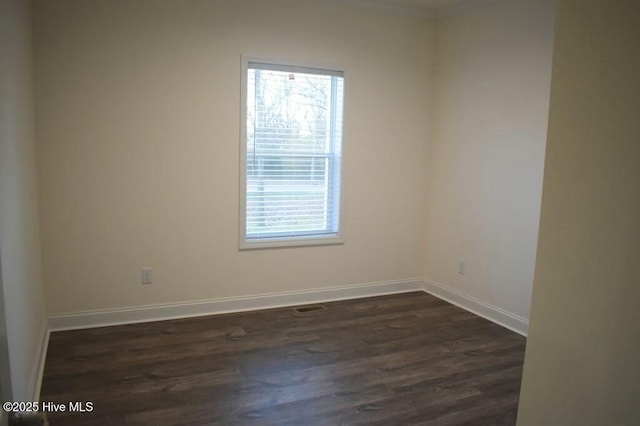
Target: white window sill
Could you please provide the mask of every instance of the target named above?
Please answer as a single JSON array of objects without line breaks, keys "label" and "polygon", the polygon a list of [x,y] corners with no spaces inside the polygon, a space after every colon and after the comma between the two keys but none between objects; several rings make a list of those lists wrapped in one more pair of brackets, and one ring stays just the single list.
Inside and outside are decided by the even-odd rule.
[{"label": "white window sill", "polygon": [[272,239],[265,241],[250,241],[252,242],[242,241],[239,244],[239,250],[265,249],[272,248],[303,247],[329,245],[339,245],[344,244],[344,240],[336,236],[331,237],[321,238],[294,238]]}]

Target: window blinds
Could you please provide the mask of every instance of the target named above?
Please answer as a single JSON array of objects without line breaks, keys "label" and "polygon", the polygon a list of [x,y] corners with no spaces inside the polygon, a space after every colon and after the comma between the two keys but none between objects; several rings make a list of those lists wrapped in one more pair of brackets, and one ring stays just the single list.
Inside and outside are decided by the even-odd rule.
[{"label": "window blinds", "polygon": [[251,242],[287,239],[317,238],[337,236],[339,231],[343,100],[343,77],[341,72],[249,62],[247,75],[246,158],[245,170],[246,174],[246,241]]}]

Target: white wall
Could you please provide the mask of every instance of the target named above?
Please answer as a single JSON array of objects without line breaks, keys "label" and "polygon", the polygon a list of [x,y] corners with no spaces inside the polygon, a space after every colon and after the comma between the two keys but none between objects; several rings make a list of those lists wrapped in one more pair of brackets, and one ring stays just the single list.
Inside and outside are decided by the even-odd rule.
[{"label": "white wall", "polygon": [[637,265],[640,258],[640,101],[640,25],[640,4],[635,0],[600,1],[596,0],[559,0],[541,219],[530,328],[526,354],[518,420],[518,426],[630,426],[640,424],[639,395],[640,361],[640,276]]},{"label": "white wall", "polygon": [[34,391],[46,319],[41,277],[37,194],[32,78],[29,2],[18,0],[0,1],[0,116],[0,267],[5,319],[12,387],[12,399],[17,400],[32,400]]},{"label": "white wall", "polygon": [[[554,0],[491,0],[473,2],[453,10],[438,21],[435,63],[434,136],[429,153],[429,164],[425,270],[424,275],[428,280],[500,308],[525,319],[529,313],[540,205],[550,83],[554,12]],[[457,274],[457,262],[460,257],[466,261],[465,275]]]},{"label": "white wall", "polygon": [[[52,314],[275,292],[418,277],[422,276],[427,142],[429,138],[432,24],[422,18],[317,1],[283,0],[210,1],[41,0],[36,2],[35,27],[39,173],[43,261],[48,305]],[[344,155],[344,246],[335,246],[238,252],[239,108],[241,54],[346,68]],[[154,285],[142,287],[139,274],[142,266],[154,267]]]}]

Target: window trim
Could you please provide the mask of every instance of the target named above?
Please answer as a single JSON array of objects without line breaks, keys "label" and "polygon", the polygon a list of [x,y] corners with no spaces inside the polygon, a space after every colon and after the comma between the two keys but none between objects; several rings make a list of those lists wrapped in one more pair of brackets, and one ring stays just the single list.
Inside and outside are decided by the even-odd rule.
[{"label": "window trim", "polygon": [[[331,67],[300,64],[297,60],[295,64],[290,61],[265,59],[242,55],[241,59],[240,124],[239,205],[239,246],[239,250],[314,246],[333,245],[344,245],[344,170],[345,159],[344,148],[344,119],[346,107],[346,101],[347,85],[346,72],[343,67]],[[272,238],[267,241],[247,241],[246,234],[247,159],[247,88],[249,63],[256,64],[272,70],[282,70],[315,74],[342,76],[343,80],[343,102],[342,107],[343,111],[340,171],[340,196],[338,202],[338,232],[324,237],[317,235],[311,236],[290,236],[278,238]]]}]

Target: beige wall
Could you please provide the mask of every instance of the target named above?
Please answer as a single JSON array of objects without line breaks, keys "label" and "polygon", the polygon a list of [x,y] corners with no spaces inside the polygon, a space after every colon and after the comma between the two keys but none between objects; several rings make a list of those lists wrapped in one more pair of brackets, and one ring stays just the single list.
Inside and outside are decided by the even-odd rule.
[{"label": "beige wall", "polygon": [[526,354],[518,426],[630,426],[640,424],[640,411],[638,407],[640,368],[640,276],[637,265],[640,258],[640,123],[640,58],[638,54],[640,37],[640,4],[635,0],[608,2],[597,0],[558,0],[556,40],[541,219],[530,330]]},{"label": "beige wall", "polygon": [[[28,2],[20,0],[2,0],[0,4],[0,121],[0,274],[0,288],[3,292],[4,312],[12,390],[13,400],[32,400],[36,379],[41,345],[46,325],[46,318],[41,278],[39,238],[33,103],[31,49]],[[7,361],[1,356],[0,361]],[[3,365],[0,371],[5,372]]]},{"label": "beige wall", "polygon": [[[554,10],[554,0],[474,1],[446,15],[437,24],[437,51],[435,59],[434,137],[429,156],[428,198],[426,239],[425,278],[528,319],[539,216],[551,70]],[[457,262],[460,257],[466,261],[465,275],[457,274]]]},{"label": "beige wall", "polygon": [[[41,0],[36,2],[35,21],[39,174],[43,263],[50,314],[87,310],[195,300],[421,277],[427,142],[430,129],[428,118],[432,25],[423,18],[313,1],[285,0],[204,1]],[[239,106],[241,54],[340,67],[346,70],[344,154],[344,246],[335,246],[238,252]],[[154,285],[140,285],[140,267],[154,267]]]}]

